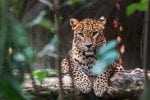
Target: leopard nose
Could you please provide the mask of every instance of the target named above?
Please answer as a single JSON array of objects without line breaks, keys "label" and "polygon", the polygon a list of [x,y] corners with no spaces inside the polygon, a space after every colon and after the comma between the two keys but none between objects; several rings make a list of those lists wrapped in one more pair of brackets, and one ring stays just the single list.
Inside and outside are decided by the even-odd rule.
[{"label": "leopard nose", "polygon": [[91,48],[92,46],[92,44],[91,44],[84,45],[88,48]]}]

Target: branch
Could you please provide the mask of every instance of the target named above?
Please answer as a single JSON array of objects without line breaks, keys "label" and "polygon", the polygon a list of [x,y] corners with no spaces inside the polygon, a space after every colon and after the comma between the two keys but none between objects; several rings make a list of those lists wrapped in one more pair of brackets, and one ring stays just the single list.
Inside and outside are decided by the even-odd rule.
[{"label": "branch", "polygon": [[[60,15],[60,13],[59,9],[60,11],[59,6],[60,8],[59,4],[59,0],[54,0],[54,5],[53,3],[55,14],[55,19],[56,31],[58,38],[59,41],[61,41],[60,32],[61,34],[61,27],[60,26],[61,24],[59,19]],[[60,43],[57,47],[57,51],[56,49],[58,57],[56,60],[58,60],[56,62],[56,66],[58,66],[59,76],[59,80],[58,78],[59,83],[57,83],[61,85],[59,86],[60,88],[59,95],[60,93],[60,100],[64,100],[63,93],[64,95],[63,90],[63,84],[62,86],[63,82],[62,84],[62,78],[61,67],[59,67],[60,63],[61,63],[60,60],[60,56],[58,55],[62,55],[60,53],[60,45],[61,45]]]},{"label": "branch", "polygon": [[[127,70],[123,72],[117,72],[110,80],[110,85],[104,97],[107,98],[129,98],[135,96],[133,97],[138,97],[142,92],[144,88],[144,71],[141,69],[137,68],[133,70]],[[37,86],[38,86],[38,90],[36,90],[33,88],[32,81],[27,79],[23,85],[23,89],[31,94],[35,96],[49,95],[53,93],[59,95],[60,88],[59,83],[59,78],[57,77],[50,77],[45,79],[42,85],[41,86],[39,82],[36,82]],[[73,90],[72,87],[71,77],[67,75],[66,75],[64,76],[63,76],[62,80],[64,92],[70,93]],[[95,79],[95,77],[90,77],[91,80]],[[148,76],[150,79],[150,74],[148,71]]]}]

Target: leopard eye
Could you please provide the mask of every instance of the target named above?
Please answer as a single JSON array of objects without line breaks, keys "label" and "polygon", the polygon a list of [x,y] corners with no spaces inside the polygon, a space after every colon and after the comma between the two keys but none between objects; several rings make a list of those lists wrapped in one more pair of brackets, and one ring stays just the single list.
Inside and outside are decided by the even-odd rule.
[{"label": "leopard eye", "polygon": [[94,36],[98,34],[100,32],[96,31],[94,32],[93,32],[92,36]]},{"label": "leopard eye", "polygon": [[78,35],[81,35],[79,36],[84,37],[83,33],[78,33]]}]

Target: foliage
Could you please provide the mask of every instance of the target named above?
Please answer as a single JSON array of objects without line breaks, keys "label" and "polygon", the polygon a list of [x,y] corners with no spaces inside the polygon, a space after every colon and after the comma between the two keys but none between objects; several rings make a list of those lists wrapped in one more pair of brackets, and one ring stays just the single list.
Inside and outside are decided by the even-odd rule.
[{"label": "foliage", "polygon": [[37,81],[41,82],[39,83],[42,84],[44,80],[48,75],[48,71],[47,70],[43,70],[37,69],[39,70],[35,70],[33,73],[33,76],[39,80]]},{"label": "foliage", "polygon": [[92,72],[96,75],[101,74],[103,71],[108,65],[113,63],[116,59],[118,55],[118,53],[116,49],[117,43],[115,40],[111,40],[113,41],[110,41],[107,45],[102,47],[102,48],[99,49],[97,57],[98,58],[92,70]]},{"label": "foliage", "polygon": [[130,4],[127,8],[126,13],[128,16],[133,15],[131,14],[135,13],[135,11],[144,11],[148,8],[147,7],[148,0],[140,0],[140,2],[136,3],[134,3]]},{"label": "foliage", "polygon": [[[28,40],[27,35],[25,30],[25,26],[23,26],[20,20],[17,19],[21,16],[20,10],[19,12],[20,5],[19,6],[16,4],[20,4],[21,2],[20,0],[13,0],[10,2],[7,0],[1,0],[0,3],[0,27],[0,70],[0,95],[7,99],[8,100],[25,100],[29,99],[21,88],[21,85],[24,79],[24,73],[25,69],[28,65],[29,68],[30,63],[34,61],[35,57],[35,53],[34,52],[28,45]],[[14,71],[15,70],[19,71],[17,73],[13,73]]]},{"label": "foliage", "polygon": [[34,71],[32,72],[34,73],[32,73],[35,78],[38,78],[36,79],[40,82],[41,86],[45,78],[49,76],[58,74],[57,70],[53,69],[38,69]]}]

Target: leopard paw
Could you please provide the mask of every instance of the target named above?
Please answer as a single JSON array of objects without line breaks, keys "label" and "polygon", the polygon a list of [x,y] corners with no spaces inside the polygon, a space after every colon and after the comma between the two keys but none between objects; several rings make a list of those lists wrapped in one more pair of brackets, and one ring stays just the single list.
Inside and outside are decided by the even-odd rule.
[{"label": "leopard paw", "polygon": [[101,97],[105,94],[108,88],[108,84],[106,79],[105,81],[105,78],[98,77],[93,83],[93,89],[96,96]]},{"label": "leopard paw", "polygon": [[74,82],[75,88],[79,91],[83,93],[89,93],[92,89],[92,83],[89,78],[84,72],[80,71],[75,71],[73,74],[74,78]]},{"label": "leopard paw", "polygon": [[87,93],[91,92],[92,88],[92,86],[91,82],[87,82],[89,81],[85,82],[83,82],[79,81],[81,82],[77,81],[79,82],[75,81],[75,88],[79,91],[83,93]]}]

